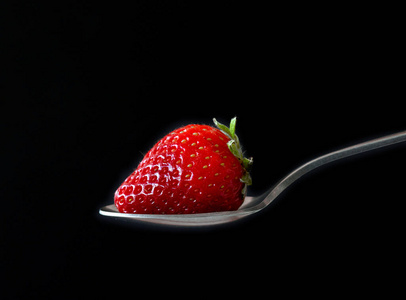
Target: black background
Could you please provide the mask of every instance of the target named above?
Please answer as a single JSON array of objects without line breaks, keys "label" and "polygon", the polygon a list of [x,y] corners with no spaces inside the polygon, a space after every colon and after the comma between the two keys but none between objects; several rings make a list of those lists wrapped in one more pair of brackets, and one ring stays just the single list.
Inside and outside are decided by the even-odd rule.
[{"label": "black background", "polygon": [[[277,5],[229,2],[209,4],[190,1],[140,2],[58,1],[46,4],[26,1],[0,3],[1,165],[0,282],[2,299],[17,299],[27,296],[41,296],[55,299],[87,297],[91,299],[122,292],[185,296],[192,291],[196,297],[208,298],[216,291],[229,296],[240,291],[272,294],[282,287],[283,293],[338,294],[394,291],[399,282],[392,275],[401,269],[404,233],[404,191],[405,146],[401,145],[332,164],[306,176],[284,193],[264,212],[245,221],[227,226],[190,230],[118,223],[97,214],[101,206],[112,203],[114,191],[158,139],[178,126],[193,122],[210,124],[213,117],[223,122],[238,116],[237,131],[248,155],[254,157],[252,194],[259,194],[297,166],[319,155],[359,142],[406,129],[404,114],[404,51],[396,8],[340,6]],[[388,277],[391,285],[383,284]]]}]

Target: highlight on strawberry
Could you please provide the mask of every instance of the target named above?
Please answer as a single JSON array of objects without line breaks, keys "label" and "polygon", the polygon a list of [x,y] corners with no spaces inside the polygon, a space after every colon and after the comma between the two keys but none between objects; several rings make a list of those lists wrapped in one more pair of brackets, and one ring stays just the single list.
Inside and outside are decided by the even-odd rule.
[{"label": "highlight on strawberry", "polygon": [[247,187],[252,184],[250,172],[253,162],[253,158],[245,158],[238,137],[235,133],[236,125],[236,118],[232,118],[229,127],[213,119],[216,128],[206,125],[191,124],[173,131],[166,135],[151,148],[140,163],[135,171],[131,173],[116,191],[114,197],[114,202],[119,212],[138,214],[189,214],[236,210],[241,206],[246,195]]}]

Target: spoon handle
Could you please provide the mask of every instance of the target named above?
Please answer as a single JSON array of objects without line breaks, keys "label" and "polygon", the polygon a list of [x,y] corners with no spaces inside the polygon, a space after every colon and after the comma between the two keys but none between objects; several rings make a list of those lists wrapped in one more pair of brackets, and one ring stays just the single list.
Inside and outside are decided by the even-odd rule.
[{"label": "spoon handle", "polygon": [[406,130],[401,132],[397,133],[371,140],[338,150],[319,157],[307,163],[302,166],[308,165],[312,165],[311,170],[315,168],[331,162],[351,156],[381,148],[385,147],[406,141]]},{"label": "spoon handle", "polygon": [[264,200],[264,204],[267,205],[273,201],[276,197],[295,181],[307,173],[321,166],[337,160],[373,150],[403,142],[406,142],[406,131],[401,131],[403,132],[396,133],[361,143],[332,152],[319,157],[304,164],[293,171],[276,184],[269,194]]}]

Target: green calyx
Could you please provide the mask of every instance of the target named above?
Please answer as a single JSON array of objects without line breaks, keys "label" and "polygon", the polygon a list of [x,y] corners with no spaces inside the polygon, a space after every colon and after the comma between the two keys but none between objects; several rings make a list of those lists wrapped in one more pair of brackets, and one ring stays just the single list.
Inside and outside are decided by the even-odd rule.
[{"label": "green calyx", "polygon": [[253,162],[253,158],[245,158],[243,155],[242,148],[239,141],[238,137],[235,133],[236,125],[237,118],[235,116],[231,121],[229,127],[220,123],[214,118],[213,121],[216,126],[225,134],[230,138],[227,144],[230,151],[235,157],[237,157],[243,167],[245,172],[240,180],[245,184],[244,188],[243,188],[242,192],[245,196],[247,187],[252,184],[252,179],[249,173],[252,167]]}]

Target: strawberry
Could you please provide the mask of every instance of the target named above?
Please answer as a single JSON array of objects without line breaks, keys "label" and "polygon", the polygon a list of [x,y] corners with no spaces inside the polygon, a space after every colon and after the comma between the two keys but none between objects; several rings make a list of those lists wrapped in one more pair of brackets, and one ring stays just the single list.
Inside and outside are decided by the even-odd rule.
[{"label": "strawberry", "polygon": [[213,119],[217,128],[205,125],[192,124],[175,130],[164,137],[147,153],[136,169],[121,185],[115,193],[114,200],[119,212],[125,213],[148,214],[188,214],[232,210],[238,209],[243,202],[246,192],[246,187],[252,183],[249,171],[252,164],[252,159],[244,158],[238,138],[235,132],[236,118],[232,118],[229,128]]}]

